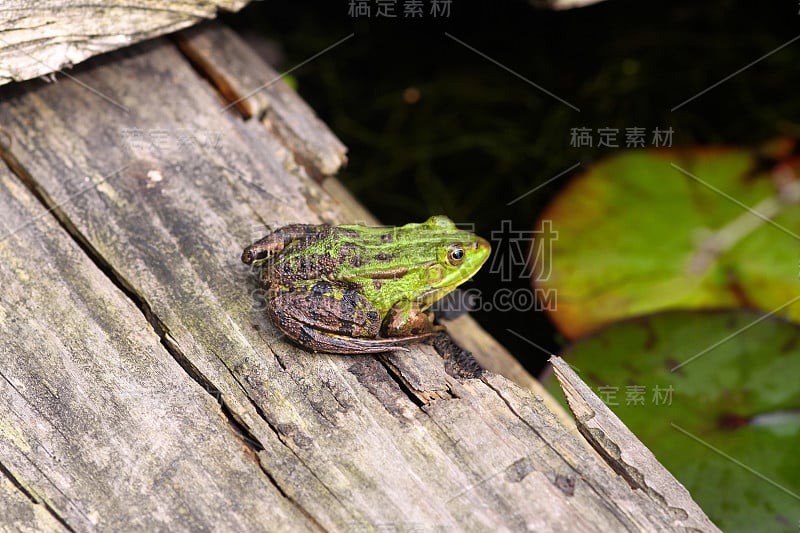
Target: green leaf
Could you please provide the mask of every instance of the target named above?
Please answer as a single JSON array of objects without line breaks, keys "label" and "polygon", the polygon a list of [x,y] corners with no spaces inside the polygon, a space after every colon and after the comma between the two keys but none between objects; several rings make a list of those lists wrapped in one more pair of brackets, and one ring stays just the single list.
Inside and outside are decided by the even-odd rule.
[{"label": "green leaf", "polygon": [[[800,519],[800,326],[747,311],[666,312],[617,323],[573,345],[564,355],[597,394],[655,454],[659,461],[681,481],[712,520],[726,531],[795,531]],[[556,382],[547,387],[561,398]]]},{"label": "green leaf", "polygon": [[573,339],[615,320],[666,309],[736,307],[775,310],[798,296],[798,300],[779,311],[781,315],[800,321],[800,210],[797,205],[799,184],[797,179],[779,180],[771,172],[757,171],[756,152],[721,148],[665,151],[657,150],[630,151],[603,161],[572,181],[550,204],[540,219],[551,220],[558,237],[544,251],[543,264],[552,266],[549,277],[535,281],[539,291],[555,289],[558,301],[550,316],[565,335]]}]

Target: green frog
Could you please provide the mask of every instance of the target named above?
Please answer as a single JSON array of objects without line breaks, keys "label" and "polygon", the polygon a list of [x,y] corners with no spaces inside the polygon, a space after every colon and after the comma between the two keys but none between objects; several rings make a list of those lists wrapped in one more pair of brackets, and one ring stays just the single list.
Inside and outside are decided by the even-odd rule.
[{"label": "green frog", "polygon": [[426,338],[443,328],[434,325],[430,306],[474,275],[490,255],[490,243],[472,233],[460,229],[446,216],[433,216],[426,221],[392,228],[355,225],[321,225],[295,224],[282,227],[245,248],[241,260],[247,264],[262,265],[262,282],[267,289],[269,318],[279,329],[298,344],[310,350],[344,354],[376,353],[394,350],[407,350],[403,345]]}]

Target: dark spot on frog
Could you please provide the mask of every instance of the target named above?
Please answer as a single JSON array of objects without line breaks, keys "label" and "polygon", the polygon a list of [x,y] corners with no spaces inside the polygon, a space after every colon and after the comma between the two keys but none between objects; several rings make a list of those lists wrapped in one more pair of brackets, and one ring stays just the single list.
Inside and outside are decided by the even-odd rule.
[{"label": "dark spot on frog", "polygon": [[346,237],[354,239],[360,236],[357,230],[345,228],[337,227],[336,229],[338,232],[338,236]]},{"label": "dark spot on frog", "polygon": [[372,310],[367,313],[367,320],[371,322],[377,322],[379,319],[379,315],[377,311],[376,310]]},{"label": "dark spot on frog", "polygon": [[338,251],[338,257],[340,261],[352,254],[356,246],[348,243],[341,246]]},{"label": "dark spot on frog", "polygon": [[393,260],[397,257],[395,254],[387,254],[382,252],[375,255],[375,259],[378,261],[385,262],[389,262]]},{"label": "dark spot on frog", "polygon": [[382,285],[382,280],[378,279],[372,279],[372,283],[374,288],[376,291],[381,289]]},{"label": "dark spot on frog", "polygon": [[318,297],[323,296],[332,292],[332,287],[330,283],[325,281],[319,281],[313,285],[310,292],[312,296]]},{"label": "dark spot on frog", "polygon": [[394,238],[392,235],[387,233],[388,234],[382,234],[380,238],[382,243],[388,243],[393,242]]},{"label": "dark spot on frog", "polygon": [[309,256],[307,257],[300,257],[295,263],[295,272],[298,274],[300,279],[305,279],[313,277],[313,273],[317,270],[317,264],[315,256]]},{"label": "dark spot on frog", "polygon": [[286,329],[289,328],[293,325],[286,312],[278,309],[274,306],[269,309],[270,318],[282,329]]},{"label": "dark spot on frog", "polygon": [[334,271],[337,265],[336,259],[326,254],[318,254],[309,257],[309,273],[314,277],[316,277],[328,274]]},{"label": "dark spot on frog", "polygon": [[363,259],[360,255],[355,255],[350,258],[350,262],[351,266],[356,267],[361,267],[363,264]]},{"label": "dark spot on frog", "polygon": [[335,259],[325,254],[316,254],[312,255],[297,257],[278,264],[275,267],[281,279],[288,280],[307,280],[325,276],[335,269],[337,263]]},{"label": "dark spot on frog", "polygon": [[364,322],[363,310],[361,306],[360,296],[357,292],[350,290],[343,290],[339,306],[339,316],[341,319],[339,326],[339,333],[348,336],[358,336],[363,334],[361,327]]},{"label": "dark spot on frog", "polygon": [[342,293],[342,302],[344,306],[344,311],[350,315],[354,314],[359,304],[358,299],[358,294],[353,291],[347,290]]}]

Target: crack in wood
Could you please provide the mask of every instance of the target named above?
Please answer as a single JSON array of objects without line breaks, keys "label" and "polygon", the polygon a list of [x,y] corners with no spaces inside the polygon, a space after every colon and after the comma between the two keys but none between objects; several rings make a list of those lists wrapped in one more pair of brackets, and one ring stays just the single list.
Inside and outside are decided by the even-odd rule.
[{"label": "crack in wood", "polygon": [[[306,174],[317,183],[322,183],[327,177],[318,167],[302,155],[299,150],[293,147],[288,136],[288,128],[278,115],[268,109],[262,115],[259,119],[266,129],[287,151],[291,155],[296,166],[294,169],[286,169],[294,175],[297,175],[297,169],[301,168],[305,170]],[[306,176],[298,176],[303,182]],[[309,203],[310,206],[314,204]]]},{"label": "crack in wood", "polygon": [[687,490],[657,461],[653,455],[575,373],[560,357],[552,356],[550,361],[581,433],[607,465],[637,493],[641,493],[666,514],[664,521],[674,527],[706,531],[719,531],[716,527],[691,498]]},{"label": "crack in wood", "polygon": [[214,385],[209,379],[205,377],[183,353],[173,341],[169,332],[165,332],[165,326],[152,312],[148,307],[149,314],[145,315],[160,337],[161,343],[184,371],[210,395],[215,398],[233,433],[251,450],[255,452],[263,451],[264,447],[239,418],[233,410],[225,403],[223,394]]},{"label": "crack in wood", "polygon": [[185,36],[180,33],[176,33],[172,37],[178,49],[198,75],[208,82],[211,87],[218,93],[223,101],[229,103],[227,109],[231,107],[235,108],[244,120],[250,120],[256,110],[252,109],[248,98],[239,94],[223,75],[206,56],[198,51]]},{"label": "crack in wood", "polygon": [[17,489],[33,503],[36,504],[42,503],[35,495],[25,488],[23,484],[14,476],[8,468],[4,466],[2,462],[0,462],[0,473],[9,479],[13,486]]},{"label": "crack in wood", "polygon": [[[275,71],[256,53],[233,36],[228,29],[209,23],[202,26],[188,29],[173,36],[173,41],[179,51],[199,76],[204,79],[227,105],[221,111],[234,107],[244,120],[256,119],[292,156],[295,167],[304,169],[307,176],[298,176],[302,182],[309,177],[318,183],[332,175],[346,163],[345,148],[313,114],[291,89],[280,84],[283,75]],[[286,169],[295,174],[296,169]]]},{"label": "crack in wood", "polygon": [[[620,513],[618,509],[607,504],[608,498],[604,497],[601,487],[597,487],[590,479],[586,477],[571,464],[565,461],[565,463],[574,473],[574,477],[571,476],[572,483],[569,491],[574,494],[576,479],[581,479],[585,487],[598,496],[598,500],[602,502],[607,511],[617,518],[625,527],[628,531],[637,531],[636,525],[624,514]],[[483,376],[481,379],[500,399],[515,416],[532,431],[538,435],[542,442],[546,444],[557,456],[563,455],[542,435],[540,431],[536,428],[518,412],[507,398]],[[553,479],[553,484],[561,490],[563,490],[558,484],[559,479]],[[606,458],[601,455],[605,461]],[[609,467],[613,469],[610,464]]]},{"label": "crack in wood", "polygon": [[[286,435],[279,427],[274,424],[260,406],[245,392],[245,396],[256,413],[276,436],[278,440],[308,471],[320,484],[342,507],[347,507],[337,496],[319,477],[316,473],[290,445],[285,440]],[[259,457],[258,464],[260,468],[281,494],[297,508],[308,520],[314,524],[322,531],[327,531],[318,520],[297,501],[286,493],[270,472],[269,473]],[[237,376],[231,375],[242,390],[245,390]],[[257,442],[259,441],[253,437]]]},{"label": "crack in wood", "polygon": [[[0,462],[0,473],[8,479],[12,484],[19,491],[34,504],[38,505],[42,505],[47,512],[68,531],[73,532],[77,531],[73,527],[69,525],[65,518],[60,515],[58,511],[45,500],[38,497],[26,488],[12,472]],[[88,520],[90,520],[81,509],[56,486],[52,482],[27,456],[23,454],[34,466],[64,497],[78,512]]]},{"label": "crack in wood", "polygon": [[[186,373],[193,380],[217,401],[232,433],[249,449],[257,454],[265,449],[261,443],[240,420],[236,413],[226,405],[221,393],[205,375],[192,363],[172,340],[168,329],[161,319],[153,312],[149,303],[135,289],[94,247],[81,233],[50,195],[45,191],[5,145],[0,141],[0,157],[12,172],[65,231],[113,285],[117,288],[139,309],[158,337],[162,346]],[[288,495],[260,460],[256,461],[259,468],[279,493],[296,507],[300,513],[321,530],[326,530],[298,501]],[[283,445],[303,464],[308,467],[287,443],[281,438],[281,434],[255,402],[245,394],[257,413],[276,434]],[[74,531],[50,505],[43,501],[42,503],[54,517],[70,531]],[[28,497],[32,497],[6,469],[1,469]],[[67,500],[72,502],[57,486],[53,485]],[[82,515],[91,522],[79,508],[75,506]],[[242,387],[238,379],[233,376],[237,384]]]},{"label": "crack in wood", "polygon": [[67,442],[68,438],[54,422],[44,413],[43,413],[35,403],[30,401],[8,377],[0,370],[0,376],[19,396],[23,398],[28,405],[40,416]]},{"label": "crack in wood", "polygon": [[381,355],[376,358],[385,369],[387,374],[397,385],[400,390],[420,409],[429,403],[419,396],[410,386],[403,377],[401,372],[395,368]]}]

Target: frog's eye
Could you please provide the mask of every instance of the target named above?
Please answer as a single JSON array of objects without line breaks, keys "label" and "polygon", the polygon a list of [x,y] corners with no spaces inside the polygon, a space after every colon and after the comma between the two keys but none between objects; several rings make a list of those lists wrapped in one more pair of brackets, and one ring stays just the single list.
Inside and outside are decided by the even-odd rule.
[{"label": "frog's eye", "polygon": [[454,243],[449,246],[447,254],[447,260],[449,264],[453,266],[457,266],[461,264],[465,257],[465,252],[463,246],[459,243]]}]

